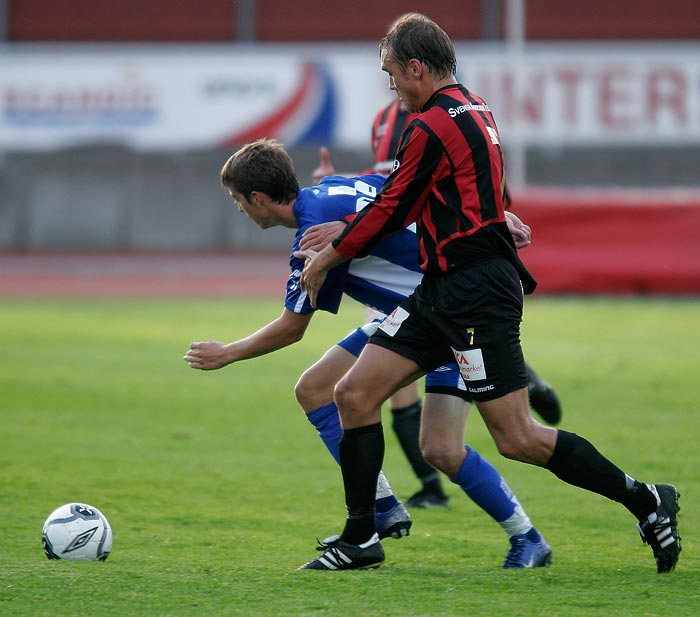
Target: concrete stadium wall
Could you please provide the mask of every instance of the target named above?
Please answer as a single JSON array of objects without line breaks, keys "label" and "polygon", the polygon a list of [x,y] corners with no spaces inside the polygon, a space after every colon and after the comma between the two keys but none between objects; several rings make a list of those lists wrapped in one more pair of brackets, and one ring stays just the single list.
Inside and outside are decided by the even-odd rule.
[{"label": "concrete stadium wall", "polygon": [[[179,251],[199,251],[241,249],[267,249],[288,247],[292,232],[282,228],[262,231],[239,212],[219,181],[219,171],[231,152],[222,150],[176,153],[145,153],[110,147],[77,149],[44,153],[13,153],[0,157],[0,250],[11,251],[36,250]],[[310,184],[312,171],[318,163],[318,151],[314,148],[293,152],[302,185]],[[359,170],[369,165],[368,153],[338,154],[333,156],[339,170]]]},{"label": "concrete stadium wall", "polygon": [[[226,150],[173,153],[147,153],[112,147],[76,149],[42,153],[8,153],[0,158],[0,251],[42,250],[169,251],[195,251],[286,248],[289,244],[291,229],[260,230],[237,210],[219,181],[219,170],[230,153]],[[581,187],[700,187],[700,147],[680,147],[675,149],[641,148],[535,150],[528,152],[527,183],[538,186]],[[338,172],[355,172],[369,166],[370,152],[336,151],[331,154]],[[311,184],[311,172],[318,163],[318,152],[314,146],[291,151],[302,185]]]}]

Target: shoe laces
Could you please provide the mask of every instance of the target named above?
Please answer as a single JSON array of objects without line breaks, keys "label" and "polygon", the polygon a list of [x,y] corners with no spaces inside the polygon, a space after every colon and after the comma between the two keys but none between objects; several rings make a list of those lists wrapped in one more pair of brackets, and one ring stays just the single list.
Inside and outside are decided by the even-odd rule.
[{"label": "shoe laces", "polygon": [[324,551],[330,548],[335,547],[340,539],[340,535],[334,535],[326,538],[322,540],[317,539],[317,544],[316,551]]}]

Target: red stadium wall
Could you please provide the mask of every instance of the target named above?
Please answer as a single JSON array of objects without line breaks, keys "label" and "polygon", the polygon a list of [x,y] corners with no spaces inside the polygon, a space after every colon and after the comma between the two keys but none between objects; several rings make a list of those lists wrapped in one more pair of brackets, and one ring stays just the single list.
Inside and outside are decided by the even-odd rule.
[{"label": "red stadium wall", "polygon": [[373,0],[355,0],[351,3],[333,2],[320,3],[316,0],[298,0],[292,3],[285,0],[257,0],[258,39],[262,41],[380,41],[391,22],[404,12],[412,10],[422,10],[441,25],[453,39],[477,40],[481,38],[481,0],[462,0],[457,11],[453,0],[434,0],[421,9],[400,3],[377,2]]},{"label": "red stadium wall", "polygon": [[513,211],[533,228],[533,243],[521,252],[521,257],[538,281],[539,293],[601,293],[620,294],[643,293],[700,295],[700,193],[617,191],[531,191],[515,197]]},{"label": "red stadium wall", "polygon": [[168,0],[121,0],[117,2],[106,0],[72,0],[68,2],[58,0],[8,0],[8,40],[13,41],[102,42],[135,42],[146,41],[169,42],[226,42],[234,39],[236,13],[233,2],[227,0]]},{"label": "red stadium wall", "polygon": [[526,16],[527,28],[526,37],[533,40],[633,40],[658,39],[700,39],[700,3],[696,0],[668,0],[662,3],[655,0],[617,0],[578,2],[563,2],[559,0],[527,0]]},{"label": "red stadium wall", "polygon": [[[218,42],[235,41],[239,4],[228,0],[124,0],[117,2],[102,0],[7,0],[8,41],[140,42]],[[503,34],[506,10],[504,0],[434,0],[421,7],[400,2],[380,2],[356,0],[352,3],[322,2],[315,0],[255,0],[256,39],[263,41],[379,41],[391,21],[404,11],[421,10],[437,21],[456,40],[478,40],[482,38],[484,3],[498,2]],[[595,40],[700,39],[700,3],[695,0],[666,0],[663,4],[653,0],[594,0],[576,3],[557,0],[528,0],[526,6],[527,37],[533,40]]]}]

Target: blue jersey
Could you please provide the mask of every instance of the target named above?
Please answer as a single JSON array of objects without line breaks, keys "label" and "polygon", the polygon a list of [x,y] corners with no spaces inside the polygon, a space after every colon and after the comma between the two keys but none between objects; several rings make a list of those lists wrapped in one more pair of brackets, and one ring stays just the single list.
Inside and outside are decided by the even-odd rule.
[{"label": "blue jersey", "polygon": [[[317,309],[337,313],[344,292],[361,303],[388,314],[416,288],[423,274],[418,265],[418,252],[415,226],[411,225],[389,236],[380,242],[367,257],[348,261],[330,270],[317,296]],[[293,210],[298,226],[290,260],[291,273],[287,285],[285,304],[286,308],[296,313],[308,313],[314,310],[310,305],[307,293],[301,290],[300,279],[304,261],[293,256],[305,231],[316,224],[337,221],[360,210],[375,197],[385,180],[385,176],[373,174],[350,178],[335,176],[324,177],[319,184],[313,187],[300,189]]]}]

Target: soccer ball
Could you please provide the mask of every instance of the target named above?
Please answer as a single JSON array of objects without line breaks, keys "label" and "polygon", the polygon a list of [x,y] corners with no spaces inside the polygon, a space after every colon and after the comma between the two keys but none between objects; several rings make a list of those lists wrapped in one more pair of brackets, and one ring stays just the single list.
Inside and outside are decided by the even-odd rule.
[{"label": "soccer ball", "polygon": [[69,503],[58,508],[51,513],[43,525],[42,535],[44,551],[48,559],[64,559],[85,561],[92,560],[106,560],[111,550],[112,544],[112,533],[110,525],[105,517],[98,509],[86,504],[76,503]]}]

